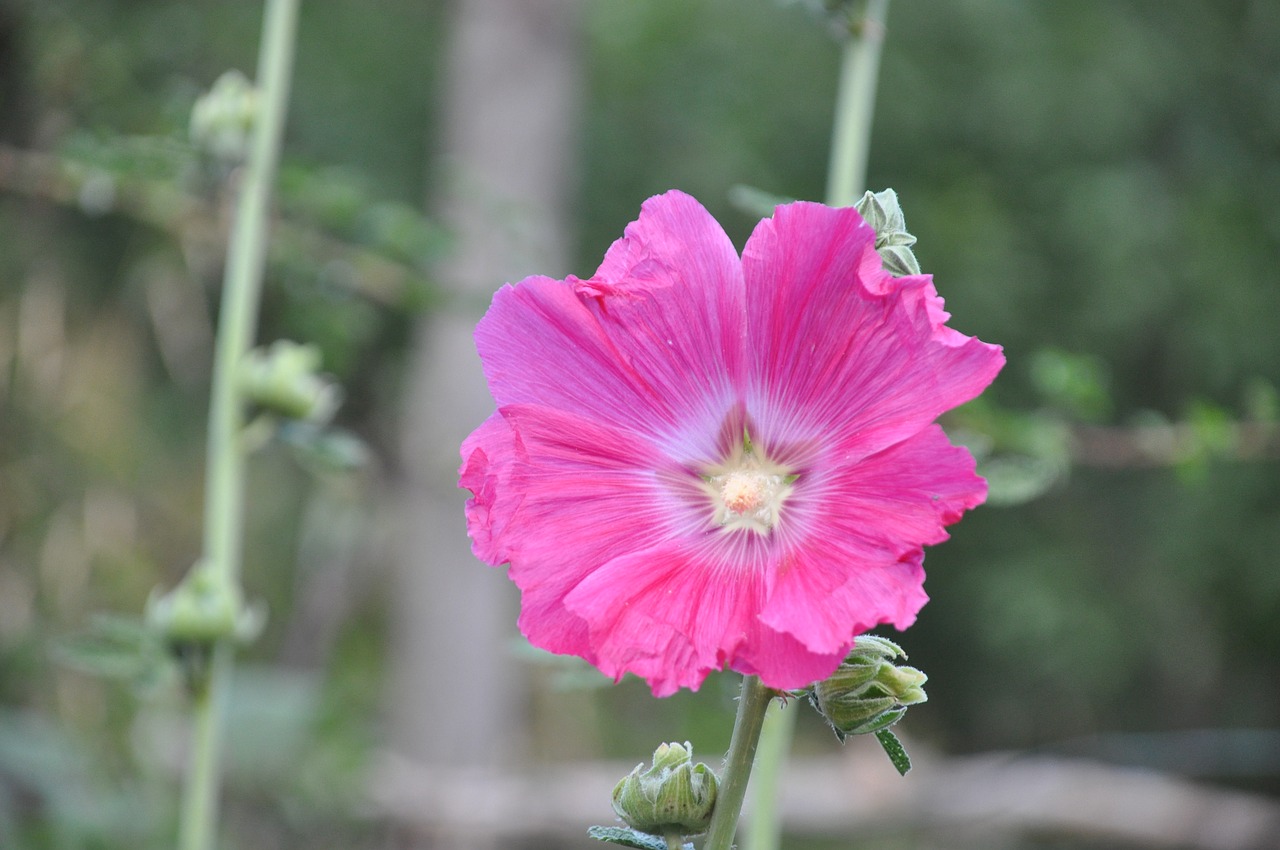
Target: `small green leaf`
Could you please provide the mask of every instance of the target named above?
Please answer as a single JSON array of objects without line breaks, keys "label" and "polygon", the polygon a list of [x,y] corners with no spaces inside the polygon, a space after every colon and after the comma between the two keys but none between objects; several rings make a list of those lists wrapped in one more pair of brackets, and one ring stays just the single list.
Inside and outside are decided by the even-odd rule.
[{"label": "small green leaf", "polygon": [[311,423],[301,422],[287,422],[282,424],[278,433],[282,442],[289,447],[297,461],[306,469],[315,474],[336,474],[353,473],[368,465],[371,456],[368,447],[359,437],[345,430],[331,427],[318,427]]},{"label": "small green leaf", "polygon": [[85,632],[64,637],[54,642],[53,651],[58,661],[80,671],[108,678],[126,680],[137,687],[145,689],[160,683],[171,673],[171,661],[158,635],[141,620],[111,615],[94,616]]},{"label": "small green leaf", "polygon": [[[665,840],[660,837],[625,827],[611,827],[593,826],[588,829],[588,836],[603,842],[615,844],[639,850],[668,850],[668,846]],[[695,846],[691,843],[687,843],[683,846],[690,849]]]},{"label": "small green leaf", "polygon": [[1015,506],[1035,500],[1049,491],[1065,476],[1067,469],[1055,460],[1015,454],[1007,454],[985,459],[979,463],[979,473],[987,480],[988,486],[987,504],[994,506]]},{"label": "small green leaf", "polygon": [[911,768],[911,761],[904,747],[891,729],[886,728],[875,732],[875,736],[888,756],[891,762],[901,775],[905,776]]}]

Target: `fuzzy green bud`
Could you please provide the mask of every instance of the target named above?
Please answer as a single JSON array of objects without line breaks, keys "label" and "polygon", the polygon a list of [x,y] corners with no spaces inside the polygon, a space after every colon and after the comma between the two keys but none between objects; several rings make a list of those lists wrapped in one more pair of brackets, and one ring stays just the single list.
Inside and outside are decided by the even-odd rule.
[{"label": "fuzzy green bud", "polygon": [[167,593],[153,591],[145,606],[145,622],[152,633],[158,635],[176,661],[186,683],[192,693],[200,693],[207,687],[214,648],[222,642],[248,643],[260,633],[266,618],[264,606],[245,606],[238,586],[227,576],[204,561],[195,564],[179,584]]},{"label": "fuzzy green bud", "polygon": [[239,376],[241,390],[249,401],[264,410],[284,418],[323,424],[331,418],[341,400],[341,391],[331,380],[317,373],[321,363],[320,349],[312,345],[303,345],[287,340],[279,340],[266,349],[256,349],[247,355],[241,365]]},{"label": "fuzzy green bud", "polygon": [[146,602],[145,618],[149,626],[172,644],[209,644],[225,638],[247,641],[255,637],[263,625],[265,615],[262,609],[244,605],[239,589],[228,579],[199,561],[188,573],[179,584],[166,594],[153,592]]},{"label": "fuzzy green bud", "polygon": [[252,83],[240,72],[231,69],[220,76],[211,89],[197,100],[193,108],[189,131],[193,144],[217,160],[233,166],[247,158],[253,125],[258,111],[258,92]]},{"label": "fuzzy green bud", "polygon": [[663,744],[655,751],[651,766],[647,771],[642,763],[617,784],[613,792],[613,807],[618,816],[636,831],[663,836],[677,834],[682,836],[703,833],[709,826],[718,790],[718,778],[704,763],[693,764],[691,744]]},{"label": "fuzzy green bud", "polygon": [[886,271],[898,276],[920,274],[920,267],[910,247],[916,243],[916,238],[906,230],[905,221],[896,193],[890,188],[877,193],[868,191],[854,206],[876,233],[875,248],[880,255]]},{"label": "fuzzy green bud", "polygon": [[906,659],[906,655],[898,645],[882,637],[865,635],[857,638],[854,647],[846,659],[829,678],[814,685],[810,695],[811,702],[830,724],[840,740],[850,735],[873,733],[886,729],[896,723],[905,714],[907,707],[928,700],[923,688],[928,677],[918,669],[895,663],[899,659]]}]

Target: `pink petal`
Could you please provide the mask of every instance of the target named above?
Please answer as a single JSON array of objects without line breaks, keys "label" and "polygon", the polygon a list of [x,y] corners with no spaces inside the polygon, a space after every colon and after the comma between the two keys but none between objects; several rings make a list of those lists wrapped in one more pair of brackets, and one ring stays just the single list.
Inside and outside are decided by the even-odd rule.
[{"label": "pink petal", "polygon": [[769,627],[758,616],[770,575],[766,571],[709,557],[673,542],[621,556],[585,577],[564,599],[565,608],[589,624],[594,662],[605,674],[617,678],[628,672],[646,679],[657,696],[666,696],[681,688],[697,689],[710,671],[728,669],[759,675],[768,687],[796,690],[830,674],[845,656],[853,638],[825,653],[814,652],[797,638]]},{"label": "pink petal", "polygon": [[510,473],[516,450],[516,436],[500,412],[495,412],[463,442],[461,449],[463,460],[459,475],[459,485],[472,491],[473,496],[466,503],[466,519],[473,552],[480,560],[495,566],[508,561],[510,557],[505,547],[505,529],[514,511],[511,500],[518,500],[519,494],[510,487]]},{"label": "pink petal", "polygon": [[533,277],[499,291],[475,335],[493,396],[500,406],[531,402],[618,424],[637,433],[662,439],[685,458],[705,458],[713,449],[709,438],[736,396],[735,386],[740,383],[745,315],[741,269],[732,245],[715,220],[689,196],[673,192],[646,201],[640,216],[612,246],[596,275],[587,281]]},{"label": "pink petal", "polygon": [[928,277],[893,278],[883,271],[874,247],[874,233],[855,211],[799,202],[778,208],[773,219],[759,223],[743,253],[750,335],[748,406],[761,424],[761,438],[767,441],[833,440],[843,446],[848,459],[873,453],[921,430],[942,412],[976,396],[992,380],[1004,362],[1000,349],[944,327],[945,313]]},{"label": "pink petal", "polygon": [[847,655],[853,643],[852,639],[831,653],[814,653],[793,635],[771,629],[757,617],[748,639],[739,649],[739,655],[727,666],[745,675],[758,675],[766,686],[780,690],[793,690],[800,689],[830,676]]},{"label": "pink petal", "polygon": [[[802,551],[778,578],[772,595],[761,611],[761,622],[772,629],[792,636],[809,651],[815,653],[847,651],[855,636],[883,623],[890,623],[900,630],[908,627],[928,599],[923,590],[922,550],[905,553],[898,559],[884,558],[878,562],[868,559],[866,551],[840,540],[839,545]],[[851,564],[845,558],[857,559]]]},{"label": "pink petal", "polygon": [[800,492],[809,505],[821,507],[824,532],[850,539],[888,540],[890,549],[900,553],[943,542],[948,536],[944,526],[956,522],[965,511],[984,502],[987,493],[986,482],[975,473],[975,461],[967,449],[951,445],[942,428],[935,424],[915,435],[880,452],[850,464],[833,464],[831,469],[815,473]]},{"label": "pink petal", "polygon": [[562,605],[562,598],[587,575],[619,553],[640,548],[683,534],[689,525],[703,523],[701,516],[691,515],[688,502],[696,480],[643,439],[606,423],[538,405],[507,405],[465,442],[462,484],[475,494],[468,507],[468,527],[477,555],[492,564],[510,561],[509,576],[523,590],[521,628],[533,643],[546,649],[593,657],[582,620]]},{"label": "pink petal", "polygon": [[790,535],[794,561],[782,568],[761,616],[763,623],[794,636],[813,652],[831,652],[851,637],[883,622],[905,629],[925,602],[921,547],[947,539],[945,527],[985,499],[987,485],[974,471],[974,460],[967,450],[951,445],[941,427],[933,424],[920,433],[871,456],[802,477],[788,506],[802,532]]},{"label": "pink petal", "polygon": [[590,624],[592,643],[601,672],[619,679],[627,671],[646,679],[657,696],[666,696],[683,687],[696,689],[710,671],[721,668],[738,654],[738,650],[753,629],[754,612],[758,609],[762,582],[757,572],[700,560],[678,545],[661,545],[621,555],[586,577],[565,599],[565,606]]},{"label": "pink petal", "polygon": [[680,473],[673,463],[648,442],[607,423],[536,405],[511,405],[499,409],[517,439],[518,452],[510,476],[511,486],[523,496],[505,531],[514,571],[525,561],[570,560],[588,564],[604,562],[622,548],[634,549],[670,535],[682,509],[662,480]]}]

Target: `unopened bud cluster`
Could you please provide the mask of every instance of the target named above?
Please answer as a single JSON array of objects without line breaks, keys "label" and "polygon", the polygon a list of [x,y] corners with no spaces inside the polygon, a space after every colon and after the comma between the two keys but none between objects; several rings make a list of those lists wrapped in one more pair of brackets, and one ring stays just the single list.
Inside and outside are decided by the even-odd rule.
[{"label": "unopened bud cluster", "polygon": [[250,352],[242,364],[239,377],[241,389],[248,401],[265,411],[284,418],[324,424],[332,417],[341,400],[341,391],[331,380],[317,373],[321,362],[321,353],[317,347],[280,339],[265,350],[259,349]]},{"label": "unopened bud cluster", "polygon": [[180,583],[167,593],[153,592],[146,602],[145,617],[149,626],[171,644],[209,644],[227,638],[246,643],[256,637],[262,626],[265,615],[260,608],[246,606],[236,583],[201,560],[194,565]]},{"label": "unopened bud cluster", "polygon": [[663,744],[655,751],[650,769],[640,764],[614,788],[613,795],[613,808],[620,818],[637,831],[661,836],[676,835],[694,835],[706,831],[709,825],[718,790],[718,778],[704,763],[692,763],[692,746],[687,742],[682,745],[677,743]]},{"label": "unopened bud cluster", "polygon": [[215,159],[228,165],[235,165],[247,159],[253,125],[258,111],[258,93],[253,84],[239,72],[232,70],[221,75],[211,89],[197,100],[192,111],[189,133],[193,144]]},{"label": "unopened bud cluster", "polygon": [[865,635],[857,638],[852,651],[831,677],[814,685],[810,695],[811,702],[830,724],[841,740],[850,735],[873,733],[886,729],[902,718],[908,706],[924,702],[928,699],[922,688],[928,677],[918,669],[895,663],[899,659],[905,659],[906,655],[898,645],[882,637]]},{"label": "unopened bud cluster", "polygon": [[906,230],[905,221],[896,193],[891,188],[877,193],[868,191],[854,206],[876,233],[875,247],[880,255],[886,271],[898,276],[920,274],[920,267],[911,249],[917,239]]}]

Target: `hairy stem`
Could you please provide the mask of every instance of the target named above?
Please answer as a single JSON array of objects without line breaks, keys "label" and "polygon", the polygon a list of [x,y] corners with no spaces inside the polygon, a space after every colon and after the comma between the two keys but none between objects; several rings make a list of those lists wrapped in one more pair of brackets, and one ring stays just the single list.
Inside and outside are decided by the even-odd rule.
[{"label": "hairy stem", "polygon": [[[236,585],[241,571],[244,503],[244,449],[241,438],[244,422],[244,407],[235,375],[254,337],[266,250],[268,209],[278,161],[289,87],[299,0],[267,0],[259,59],[259,112],[256,118],[252,147],[244,167],[228,254],[215,354],[208,441],[203,556],[200,567]],[[179,850],[211,850],[215,841],[219,788],[222,712],[233,668],[232,649],[226,637],[213,647],[207,680],[197,685],[193,707],[193,745],[182,803]]]},{"label": "hairy stem", "polygon": [[729,750],[709,830],[702,850],[730,850],[745,796],[765,715],[774,692],[763,685],[757,676],[744,676],[743,683]]}]

